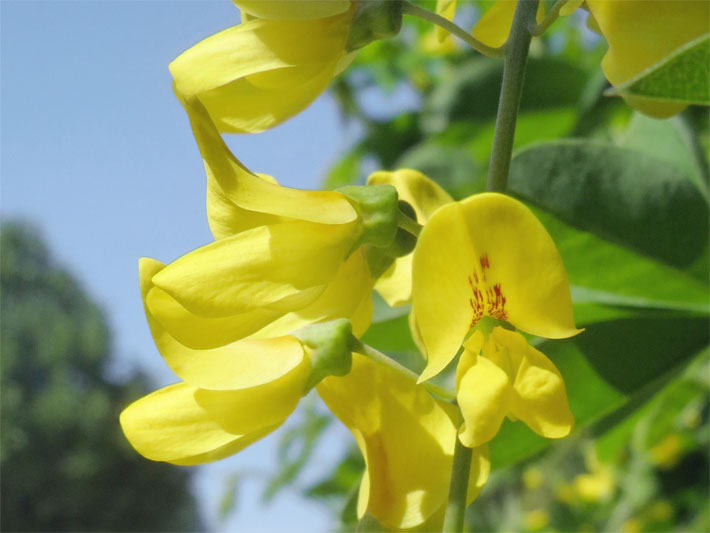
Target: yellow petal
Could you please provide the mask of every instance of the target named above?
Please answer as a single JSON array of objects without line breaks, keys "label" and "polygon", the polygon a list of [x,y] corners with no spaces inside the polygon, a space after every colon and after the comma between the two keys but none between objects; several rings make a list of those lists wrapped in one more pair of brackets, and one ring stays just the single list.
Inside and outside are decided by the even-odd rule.
[{"label": "yellow petal", "polygon": [[[304,109],[323,91],[335,73],[343,56],[351,15],[349,11],[337,16],[310,20],[252,20],[218,33],[202,41],[182,54],[171,63],[170,70],[175,81],[176,91],[188,99],[196,96],[202,100],[219,129],[226,132],[257,132],[272,127]],[[270,2],[258,2],[263,6]]]},{"label": "yellow petal", "polygon": [[[439,15],[451,21],[453,21],[455,14],[457,4],[457,0],[437,0],[435,12]],[[438,26],[436,28],[436,35],[439,42],[443,42],[449,34],[446,30]]]},{"label": "yellow petal", "polygon": [[[369,176],[367,181],[368,185],[381,185],[388,184],[394,186],[397,190],[399,199],[408,203],[413,207],[416,214],[418,223],[424,225],[438,208],[453,201],[446,191],[435,182],[418,171],[406,169],[402,169],[394,172],[380,171],[374,173]],[[375,288],[390,306],[398,306],[411,302],[411,283],[412,253],[395,260],[385,273],[378,280]]]},{"label": "yellow petal", "polygon": [[422,342],[426,350],[427,365],[420,377],[420,381],[431,378],[445,368],[454,357],[471,325],[472,313],[469,301],[471,290],[468,279],[471,274],[471,266],[478,259],[469,243],[469,234],[458,203],[453,203],[441,208],[423,228],[414,251],[412,270],[413,282],[412,286],[413,308]]},{"label": "yellow petal", "polygon": [[[175,329],[167,331],[157,319],[146,302],[147,296],[156,290],[152,284],[152,277],[165,267],[158,261],[145,258],[139,262],[140,285],[147,321],[156,346],[170,368],[182,379],[194,386],[209,389],[240,389],[258,386],[278,379],[302,364],[306,354],[298,340],[289,336],[265,339],[249,339],[231,343],[215,343],[213,335],[218,338],[222,331],[213,324],[229,320],[238,323],[239,317],[229,317],[225,319],[204,319],[183,310],[184,321],[173,324]],[[181,327],[194,329],[196,337],[200,335],[200,327],[204,328],[205,344],[213,344],[213,349],[193,349],[175,340]]]},{"label": "yellow petal", "polygon": [[409,169],[401,169],[393,172],[381,171],[372,173],[367,180],[367,185],[393,185],[397,191],[399,199],[408,203],[415,209],[417,220],[421,225],[425,224],[437,209],[453,200],[445,190],[434,181],[418,171]]},{"label": "yellow petal", "polygon": [[276,320],[253,335],[259,338],[267,338],[286,334],[311,324],[341,318],[346,318],[350,320],[353,330],[353,335],[359,337],[366,331],[370,324],[372,315],[372,301],[371,296],[373,281],[370,276],[368,266],[361,249],[357,249],[340,267],[336,275],[317,299],[309,305],[303,308],[287,314]]},{"label": "yellow petal", "polygon": [[426,349],[421,338],[421,334],[412,308],[408,316],[408,323],[413,340],[420,353],[426,358]]},{"label": "yellow petal", "polygon": [[[611,85],[618,85],[623,83],[664,58],[679,47],[709,31],[710,3],[706,1],[684,0],[629,0],[621,1],[599,0],[590,0],[586,2],[592,15],[609,46],[608,51],[602,61],[602,68]],[[680,111],[686,106],[654,101],[650,99],[635,97],[627,100],[630,105],[649,115],[664,118]]]},{"label": "yellow petal", "polygon": [[213,461],[240,450],[279,426],[295,408],[301,396],[311,366],[305,358],[304,363],[280,379],[258,387],[234,391],[211,391],[200,389],[181,383],[161,389],[133,403],[122,412],[120,422],[125,435],[139,453],[149,459],[180,464],[195,464]]},{"label": "yellow petal", "polygon": [[411,253],[396,259],[390,266],[376,281],[375,288],[389,306],[394,307],[408,304],[411,300],[411,283],[412,255]]},{"label": "yellow petal", "polygon": [[485,357],[475,354],[467,349],[463,353],[457,369],[457,400],[464,419],[459,435],[462,443],[468,447],[475,447],[486,443],[494,437],[499,430],[503,420],[510,410],[513,402],[513,389],[507,374],[494,363]]},{"label": "yellow petal", "polygon": [[[345,196],[334,191],[307,191],[282,187],[274,182],[252,173],[243,166],[234,156],[224,142],[202,104],[194,98],[182,101],[190,120],[194,136],[201,153],[207,174],[208,186],[208,213],[211,228],[217,238],[265,224],[277,223],[284,217],[328,224],[347,224],[357,220],[357,213]],[[274,215],[273,219],[264,215]]]},{"label": "yellow petal", "polygon": [[513,386],[515,392],[511,408],[513,415],[524,422],[534,431],[543,437],[552,438],[559,438],[567,436],[573,427],[573,416],[569,408],[563,379],[555,365],[541,352],[529,345],[523,336],[518,333],[496,328],[493,333],[497,342],[520,354],[520,365]]},{"label": "yellow petal", "polygon": [[[502,46],[506,41],[509,34],[517,2],[514,0],[497,0],[484,14],[478,21],[473,30],[473,36],[484,44],[496,48]],[[537,22],[540,23],[544,18],[545,12],[544,1],[540,1],[538,5],[538,10],[536,16]]]},{"label": "yellow petal", "polygon": [[274,20],[297,20],[323,18],[339,14],[349,10],[351,0],[232,0],[234,4],[244,11],[255,17]]},{"label": "yellow petal", "polygon": [[[332,412],[351,430],[364,456],[367,468],[361,489],[359,511],[369,513],[389,529],[404,529],[420,525],[440,509],[446,500],[456,431],[453,421],[455,410],[452,405],[436,401],[428,395],[425,389],[407,378],[358,354],[353,354],[353,368],[347,376],[326,378],[317,387],[318,392]],[[475,495],[487,478],[488,461],[485,450],[477,450],[472,465],[472,488],[470,494]]]},{"label": "yellow petal", "polygon": [[320,295],[339,269],[355,239],[356,225],[326,225],[298,221],[255,228],[204,246],[176,260],[154,276],[153,282],[191,312],[207,317],[228,316],[261,307],[285,312],[302,308],[311,303]]},{"label": "yellow petal", "polygon": [[209,168],[207,168],[208,177],[206,196],[206,204],[209,227],[216,241],[255,227],[278,223],[285,221],[285,217],[256,211],[250,211],[242,208],[235,204],[221,188],[216,180],[212,176]]},{"label": "yellow petal", "polygon": [[552,239],[531,211],[520,202],[507,196],[495,193],[482,193],[443,207],[437,211],[420,235],[414,254],[413,275],[414,308],[422,338],[429,354],[429,362],[421,379],[426,379],[441,371],[454,356],[466,332],[484,315],[509,322],[517,328],[532,334],[549,338],[565,338],[580,332],[574,326],[569,285],[562,261]]},{"label": "yellow petal", "polygon": [[253,334],[285,314],[281,311],[274,311],[264,308],[256,308],[238,314],[221,317],[204,317],[191,312],[186,309],[166,292],[159,288],[153,286],[148,292],[144,300],[145,305],[154,319],[177,341],[187,347],[197,350],[204,350],[224,345]]}]

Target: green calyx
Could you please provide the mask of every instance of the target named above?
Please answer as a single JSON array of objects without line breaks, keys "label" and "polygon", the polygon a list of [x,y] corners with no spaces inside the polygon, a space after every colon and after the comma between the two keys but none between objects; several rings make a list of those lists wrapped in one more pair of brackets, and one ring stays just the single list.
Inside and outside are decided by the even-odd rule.
[{"label": "green calyx", "polygon": [[399,33],[402,23],[402,0],[355,0],[354,12],[346,44],[346,50],[350,52],[360,49],[371,42],[393,36]]},{"label": "green calyx", "polygon": [[396,189],[390,185],[348,186],[336,189],[348,198],[360,215],[363,225],[363,231],[353,248],[354,249],[364,244],[368,244],[379,247],[389,246],[394,240],[398,225],[398,195]]},{"label": "green calyx", "polygon": [[480,331],[484,334],[484,338],[488,339],[489,335],[495,327],[501,327],[513,331],[516,329],[507,322],[499,320],[495,318],[488,316],[482,316],[471,331],[471,334],[476,331]]},{"label": "green calyx", "polygon": [[[386,247],[378,247],[368,245],[364,246],[364,254],[372,277],[376,279],[386,272],[396,259],[411,253],[414,249],[418,238],[401,227],[398,227],[393,240]],[[410,204],[400,200],[398,203],[400,213],[398,215],[403,214],[416,222],[416,213]]]},{"label": "green calyx", "polygon": [[346,319],[338,319],[308,326],[292,334],[306,346],[311,365],[311,372],[304,390],[304,394],[314,387],[323,379],[329,376],[344,376],[350,371],[352,364],[352,328],[350,322]]}]

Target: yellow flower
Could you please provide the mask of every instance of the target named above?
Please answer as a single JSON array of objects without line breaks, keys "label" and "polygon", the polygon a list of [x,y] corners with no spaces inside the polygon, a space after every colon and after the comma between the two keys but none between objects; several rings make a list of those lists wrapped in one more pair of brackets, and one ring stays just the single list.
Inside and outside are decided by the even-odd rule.
[{"label": "yellow flower", "polygon": [[[342,377],[327,377],[317,387],[317,391],[328,407],[351,431],[365,459],[366,470],[361,483],[358,502],[358,514],[361,518],[366,512],[373,516],[387,529],[401,530],[420,526],[428,530],[439,530],[448,493],[450,473],[456,436],[456,408],[451,404],[433,399],[422,386],[401,375],[358,354],[353,354],[351,372]],[[474,499],[487,479],[490,469],[487,446],[474,449],[469,481],[468,504]]]},{"label": "yellow flower", "polygon": [[[393,185],[397,190],[399,199],[413,207],[418,224],[424,225],[438,208],[454,200],[435,182],[416,170],[402,169],[394,172],[380,171],[374,173],[369,176],[367,181],[368,185]],[[411,303],[411,273],[413,252],[396,259],[390,267],[378,278],[375,288],[390,306],[397,306]]]},{"label": "yellow flower", "polygon": [[[688,42],[710,31],[710,2],[693,0],[587,0],[586,4],[598,27],[610,47],[602,60],[602,68],[609,82],[615,86],[622,84],[658,62]],[[647,98],[632,96],[625,99],[631,106],[651,116],[665,118],[681,111],[686,105],[656,101]]]},{"label": "yellow flower", "polygon": [[548,512],[544,509],[536,509],[525,513],[523,521],[527,530],[533,531],[540,530],[549,524],[549,516]]},{"label": "yellow flower", "polygon": [[530,346],[522,335],[496,326],[486,340],[482,331],[478,330],[464,343],[464,351],[458,364],[456,375],[457,399],[465,421],[460,430],[460,437],[463,444],[469,447],[475,447],[490,441],[497,433],[505,417],[525,422],[535,433],[548,438],[559,438],[569,435],[573,425],[573,417],[569,409],[563,379],[556,367],[544,354]]},{"label": "yellow flower", "polygon": [[[182,379],[194,385],[215,389],[223,388],[220,379],[230,380],[228,388],[232,388],[231,365],[239,365],[237,370],[246,384],[251,385],[265,383],[300,364],[302,357],[301,344],[294,341],[288,334],[311,324],[339,318],[348,318],[353,323],[353,332],[359,336],[366,330],[370,323],[372,307],[370,293],[372,282],[367,276],[366,266],[359,261],[360,255],[354,253],[354,258],[344,264],[336,279],[314,303],[306,307],[280,316],[266,311],[219,318],[204,317],[190,312],[153,284],[153,278],[165,268],[161,262],[145,258],[139,262],[140,288],[147,320],[156,347],[169,367]],[[259,329],[252,325],[255,321],[253,317],[273,320]],[[251,360],[249,373],[243,368]],[[265,352],[271,355],[267,358],[260,355]],[[249,326],[256,332],[249,333]]]},{"label": "yellow flower", "polygon": [[[427,365],[420,377],[421,381],[434,377],[449,364],[463,343],[465,349],[458,364],[456,375],[457,397],[465,421],[460,430],[461,442],[470,447],[480,446],[495,436],[505,416],[523,421],[538,434],[552,438],[567,436],[574,422],[569,410],[563,381],[557,369],[546,356],[529,345],[521,334],[479,322],[485,317],[508,323],[531,334],[551,338],[569,337],[579,332],[574,326],[569,286],[563,264],[552,239],[538,220],[522,203],[507,196],[495,193],[483,193],[445,206],[436,211],[421,233],[413,256],[413,310],[412,327],[427,356]],[[483,325],[487,330],[479,328],[464,342],[471,329]]]},{"label": "yellow flower", "polygon": [[182,344],[194,349],[210,349],[251,335],[278,336],[311,323],[338,318],[351,318],[356,336],[368,327],[371,305],[369,296],[373,283],[362,243],[384,244],[395,235],[397,220],[397,193],[392,186],[359,188],[374,195],[374,206],[384,210],[367,212],[367,206],[338,192],[289,189],[251,173],[229,151],[200,102],[195,99],[185,104],[204,161],[208,179],[207,208],[209,223],[216,241],[193,251],[154,273],[150,281],[151,288],[145,298],[147,307],[154,318]]},{"label": "yellow flower", "polygon": [[585,454],[585,463],[589,472],[577,475],[574,479],[572,487],[580,500],[588,502],[598,502],[608,500],[612,495],[615,489],[615,483],[613,473],[609,466],[600,463],[593,448],[590,447]]},{"label": "yellow flower", "polygon": [[[283,13],[284,19],[257,18],[231,27],[205,39],[183,53],[170,64],[170,70],[175,82],[176,91],[188,98],[197,97],[204,104],[220,131],[234,133],[252,133],[271,128],[303,110],[326,88],[332,78],[345,68],[353,57],[346,52],[346,43],[353,12],[348,2],[292,2],[284,0],[275,2],[254,0],[237,2],[246,12],[271,17]],[[310,18],[319,13],[334,13],[324,18]],[[290,18],[300,13],[305,19]]]},{"label": "yellow flower", "polygon": [[678,434],[673,433],[668,435],[664,438],[650,450],[650,461],[655,465],[662,469],[667,470],[673,468],[679,461],[683,453],[683,448],[681,440]]},{"label": "yellow flower", "polygon": [[[282,424],[294,409],[303,393],[310,371],[310,365],[303,349],[300,362],[293,368],[284,372],[267,383],[230,390],[211,390],[180,383],[163,388],[136,401],[122,412],[120,420],[124,433],[132,445],[140,454],[149,459],[183,465],[191,465],[214,461],[235,453],[268,434]],[[230,369],[221,369],[226,374],[238,365],[232,364]],[[261,357],[267,354],[259,352]]]},{"label": "yellow flower", "polygon": [[426,380],[439,373],[454,357],[469,331],[485,316],[505,321],[528,333],[548,338],[566,338],[578,333],[573,321],[569,284],[562,261],[551,237],[530,210],[520,202],[502,194],[483,193],[443,206],[433,215],[420,234],[413,258],[413,309],[419,335],[426,351],[428,363],[420,379]]},{"label": "yellow flower", "polygon": [[[332,328],[335,323],[336,339],[320,347],[310,343],[306,333],[286,334],[295,324],[302,325],[309,322],[299,317],[286,317],[270,325],[271,337],[263,329],[259,335],[229,343],[218,340],[230,324],[239,327],[239,317],[217,322],[193,315],[172,303],[174,315],[164,313],[158,316],[176,319],[164,328],[149,307],[150,296],[155,294],[152,280],[165,266],[149,258],[140,261],[140,284],[147,320],[156,345],[166,362],[183,382],[159,390],[131,404],[121,415],[121,425],[126,436],[137,451],[149,459],[187,465],[217,460],[237,452],[280,426],[295,408],[301,396],[326,375],[347,373],[350,364],[349,342],[351,331],[349,323],[342,321],[325,325]],[[211,348],[197,349],[181,342],[196,340],[215,346]],[[369,307],[365,306],[367,313],[360,317],[361,328],[369,323]]]}]

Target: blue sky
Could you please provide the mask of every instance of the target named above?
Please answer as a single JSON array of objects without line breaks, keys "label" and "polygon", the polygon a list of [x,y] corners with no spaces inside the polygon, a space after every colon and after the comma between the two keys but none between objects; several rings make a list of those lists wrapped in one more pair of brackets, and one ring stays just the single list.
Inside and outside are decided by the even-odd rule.
[{"label": "blue sky", "polygon": [[[145,255],[167,262],[211,240],[205,217],[203,167],[184,113],[172,93],[167,63],[195,42],[238,21],[238,12],[228,0],[202,1],[61,1],[47,2],[1,0],[2,55],[0,204],[3,218],[26,218],[39,226],[59,262],[75,274],[107,313],[114,336],[115,374],[125,374],[136,366],[148,372],[159,386],[175,380],[153,346],[143,315],[138,291],[137,260]],[[235,153],[250,169],[274,175],[283,185],[316,189],[328,166],[357,135],[356,128],[344,128],[332,98],[325,94],[308,110],[282,126],[260,135],[230,137],[229,143]],[[259,475],[244,485],[234,518],[218,527],[216,512],[226,476],[236,471],[272,472],[278,435],[273,435],[232,458],[201,469],[195,483],[207,521],[212,528],[236,531],[329,531],[329,514],[319,505],[299,499],[295,492],[282,493],[270,507],[261,507]],[[331,464],[350,437],[338,426],[317,451],[320,466]]]}]

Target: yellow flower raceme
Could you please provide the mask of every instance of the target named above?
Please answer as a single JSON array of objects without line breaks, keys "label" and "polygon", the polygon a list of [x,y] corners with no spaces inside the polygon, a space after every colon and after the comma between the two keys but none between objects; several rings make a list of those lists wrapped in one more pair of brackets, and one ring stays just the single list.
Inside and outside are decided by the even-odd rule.
[{"label": "yellow flower raceme", "polygon": [[[178,92],[187,98],[198,97],[207,109],[220,131],[234,133],[254,133],[273,127],[306,108],[327,86],[332,78],[347,66],[353,57],[345,51],[352,13],[348,2],[316,2],[312,8],[304,8],[300,4],[311,5],[311,2],[265,1],[237,2],[247,12],[273,16],[283,13],[285,20],[254,19],[222,31],[203,40],[176,58],[169,66]],[[322,7],[339,14],[322,18],[311,18]],[[293,14],[303,13],[305,19],[292,19]],[[347,3],[348,9],[340,11]]]},{"label": "yellow flower raceme", "polygon": [[[701,0],[587,0],[586,4],[598,27],[610,47],[602,60],[602,68],[609,82],[615,86],[622,84],[658,62],[688,42],[710,32],[710,2]],[[656,101],[652,99],[635,96],[626,97],[627,103],[642,112],[655,117],[664,118],[680,112],[686,105]]]},{"label": "yellow flower raceme", "polygon": [[[433,399],[424,388],[406,377],[359,354],[353,353],[352,370],[343,377],[327,377],[316,388],[319,394],[329,408],[351,431],[365,459],[366,469],[361,483],[358,504],[358,514],[360,518],[367,512],[389,530],[420,528],[430,531],[439,528],[447,498],[456,431],[456,408],[451,404]],[[487,479],[490,469],[487,447],[483,446],[474,450],[469,481],[468,504],[474,499]]]},{"label": "yellow flower raceme", "polygon": [[482,330],[475,331],[464,345],[464,351],[458,364],[456,376],[457,400],[463,414],[465,423],[460,430],[460,437],[463,444],[469,447],[479,446],[491,440],[497,433],[505,416],[525,422],[533,431],[546,438],[559,438],[569,435],[573,425],[573,418],[568,406],[563,379],[556,367],[545,355],[528,344],[521,334],[495,326],[486,340]]},{"label": "yellow flower raceme", "polygon": [[569,284],[562,261],[551,237],[530,210],[520,202],[502,194],[483,193],[444,206],[435,212],[420,234],[413,258],[413,309],[418,333],[429,361],[420,379],[426,380],[439,373],[454,357],[469,331],[485,316],[505,321],[530,334],[550,338],[564,338],[578,334],[573,321]]},{"label": "yellow flower raceme", "polygon": [[[374,173],[369,176],[367,181],[368,185],[392,185],[397,189],[399,200],[406,202],[413,208],[418,223],[424,225],[438,208],[454,200],[435,182],[416,170],[402,169],[394,172],[380,171]],[[411,301],[411,273],[413,252],[396,259],[390,267],[378,278],[375,288],[390,306],[397,306],[406,304]]]}]

